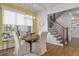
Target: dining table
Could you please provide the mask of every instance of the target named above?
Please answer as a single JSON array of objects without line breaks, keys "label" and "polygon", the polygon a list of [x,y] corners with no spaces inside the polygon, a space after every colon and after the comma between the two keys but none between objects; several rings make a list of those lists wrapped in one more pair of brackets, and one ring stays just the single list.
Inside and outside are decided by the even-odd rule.
[{"label": "dining table", "polygon": [[30,54],[32,51],[32,44],[33,42],[37,42],[39,39],[39,35],[37,34],[29,34],[31,35],[27,35],[23,36],[22,40],[26,40],[24,41],[27,42],[30,44]]}]

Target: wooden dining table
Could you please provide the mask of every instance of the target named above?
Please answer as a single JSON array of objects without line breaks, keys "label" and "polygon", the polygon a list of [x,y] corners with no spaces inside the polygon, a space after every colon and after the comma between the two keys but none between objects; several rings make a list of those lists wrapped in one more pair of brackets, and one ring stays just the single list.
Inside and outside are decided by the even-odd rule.
[{"label": "wooden dining table", "polygon": [[33,42],[37,42],[39,39],[39,35],[37,34],[31,34],[33,35],[29,35],[23,36],[22,40],[24,40],[30,44],[30,54],[32,51],[32,44]]}]

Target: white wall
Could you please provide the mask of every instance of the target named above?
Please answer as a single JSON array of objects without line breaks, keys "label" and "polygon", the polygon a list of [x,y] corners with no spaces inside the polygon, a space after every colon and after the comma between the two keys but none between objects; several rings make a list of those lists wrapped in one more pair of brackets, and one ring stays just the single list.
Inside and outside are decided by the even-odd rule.
[{"label": "white wall", "polygon": [[77,26],[75,29],[71,27],[72,19],[71,15],[69,14],[72,13],[76,10],[68,12],[67,12],[61,15],[57,20],[57,21],[65,27],[68,27],[69,31],[69,39],[71,40],[72,37],[77,38],[79,38],[79,28]]},{"label": "white wall", "polygon": [[46,11],[41,11],[40,13],[39,11],[38,18],[38,31],[40,32],[44,31],[48,31],[48,26],[47,15],[48,15]]},{"label": "white wall", "polygon": [[[75,28],[71,28],[71,31],[72,37],[77,38],[79,38],[79,30],[78,23],[79,25],[79,21],[78,19],[75,23]],[[76,16],[71,16],[73,17],[77,17],[79,20],[79,14],[75,12],[79,11],[79,7],[78,9],[76,9],[72,11],[71,12],[71,13],[75,13],[75,15],[78,15]],[[76,20],[75,18],[74,20]]]}]

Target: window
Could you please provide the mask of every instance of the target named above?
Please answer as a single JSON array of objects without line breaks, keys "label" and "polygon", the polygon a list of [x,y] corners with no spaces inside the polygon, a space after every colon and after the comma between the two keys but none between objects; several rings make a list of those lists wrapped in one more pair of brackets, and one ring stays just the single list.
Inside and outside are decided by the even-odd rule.
[{"label": "window", "polygon": [[32,16],[25,15],[25,25],[30,26],[32,26],[33,22],[32,20]]},{"label": "window", "polygon": [[8,24],[15,25],[15,19],[16,21],[15,16],[15,12],[14,12],[7,10],[3,10],[3,24]]},{"label": "window", "polygon": [[16,13],[17,18],[16,23],[16,25],[25,25],[24,19],[24,15],[20,13]]},{"label": "window", "polygon": [[18,12],[13,11],[5,9],[3,11],[3,31],[7,31],[5,30],[10,31],[11,27],[17,27],[17,25],[20,29],[18,30],[22,31],[20,30],[24,31],[26,31],[24,30],[31,32],[29,30],[33,31],[32,30],[32,25],[33,23],[32,19],[33,21],[32,16],[23,14]]}]

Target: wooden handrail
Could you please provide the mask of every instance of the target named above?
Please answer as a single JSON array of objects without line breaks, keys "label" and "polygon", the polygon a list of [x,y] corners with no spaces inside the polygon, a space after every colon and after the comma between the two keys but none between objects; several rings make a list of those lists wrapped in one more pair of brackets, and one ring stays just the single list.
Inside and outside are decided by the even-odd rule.
[{"label": "wooden handrail", "polygon": [[[66,45],[68,45],[68,27],[66,27],[62,26],[59,22],[56,21],[56,24],[60,25],[62,27],[62,31],[61,36],[63,43],[64,47]],[[65,44],[66,41],[67,44]]]},{"label": "wooden handrail", "polygon": [[51,20],[48,20],[53,24],[55,23]]},{"label": "wooden handrail", "polygon": [[[56,21],[55,23],[59,25],[63,28],[65,28],[65,27],[61,25],[61,24]],[[52,20],[48,20],[53,24],[54,22]]]},{"label": "wooden handrail", "polygon": [[56,20],[56,24],[60,25],[61,27],[65,29],[65,27],[58,22]]},{"label": "wooden handrail", "polygon": [[57,21],[53,22],[51,19],[50,21],[53,25],[55,23],[61,26],[62,30],[61,36],[63,43],[64,47],[65,46],[65,42],[67,42],[68,45],[68,27],[65,27],[58,22]]}]

